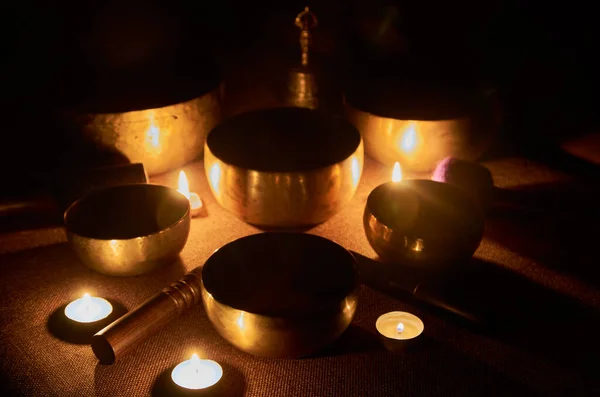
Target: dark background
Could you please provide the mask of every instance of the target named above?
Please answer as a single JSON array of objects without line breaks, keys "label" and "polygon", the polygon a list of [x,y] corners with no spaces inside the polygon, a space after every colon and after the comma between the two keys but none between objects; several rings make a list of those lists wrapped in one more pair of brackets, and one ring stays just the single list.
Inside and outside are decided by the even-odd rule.
[{"label": "dark background", "polygon": [[147,1],[128,0],[95,2],[4,2],[2,11],[1,114],[1,170],[11,171],[50,167],[71,150],[53,116],[63,104],[77,103],[80,94],[118,96],[125,86],[134,93],[162,86],[169,87],[173,79],[192,76],[201,79],[208,63],[215,60],[229,76],[243,75],[246,65],[263,65],[265,70],[281,69],[297,60],[298,29],[293,25],[293,17],[308,4],[319,17],[320,26],[315,32],[313,48],[316,57],[327,63],[340,81],[359,78],[366,73],[375,73],[384,68],[393,73],[409,73],[402,66],[417,58],[420,70],[432,75],[464,74],[472,76],[498,92],[504,107],[504,136],[518,147],[538,149],[577,135],[596,131],[595,107],[597,86],[595,58],[597,29],[592,8],[582,1],[556,3],[502,0],[484,1],[333,1],[304,2],[294,1]]}]

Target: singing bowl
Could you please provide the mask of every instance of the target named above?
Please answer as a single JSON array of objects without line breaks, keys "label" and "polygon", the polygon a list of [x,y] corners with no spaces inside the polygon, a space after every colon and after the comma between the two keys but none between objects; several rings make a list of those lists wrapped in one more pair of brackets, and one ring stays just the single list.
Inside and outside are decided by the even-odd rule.
[{"label": "singing bowl", "polygon": [[321,111],[304,108],[276,108],[245,113],[225,121],[208,134],[205,149],[205,171],[213,194],[220,205],[248,223],[264,227],[298,227],[315,225],[328,219],[342,208],[354,195],[362,173],[364,157],[362,140],[359,132],[347,120]]},{"label": "singing bowl", "polygon": [[249,236],[236,240],[215,251],[202,268],[202,299],[210,321],[223,338],[242,351],[258,356],[288,358],[293,358],[311,355],[338,338],[348,327],[356,312],[358,297],[358,284],[355,260],[351,253],[332,241],[313,235],[298,233],[268,232]]},{"label": "singing bowl", "polygon": [[439,270],[451,268],[462,263],[473,255],[482,240],[484,225],[484,218],[481,208],[462,190],[449,184],[426,180],[407,180],[400,182],[389,182],[379,186],[370,193],[364,211],[363,224],[367,239],[373,249],[384,261],[400,265]]},{"label": "singing bowl", "polygon": [[189,201],[178,191],[164,186],[148,184],[130,184],[93,191],[71,205],[65,212],[64,221],[69,242],[77,256],[84,265],[103,274],[118,276],[130,276],[142,274],[175,260],[187,241],[190,227],[190,214]]},{"label": "singing bowl", "polygon": [[475,160],[490,146],[499,124],[499,107],[497,99],[493,94],[473,88],[457,88],[418,86],[382,79],[366,89],[348,90],[344,97],[344,106],[346,117],[361,133],[364,140],[366,154],[381,163],[387,165],[392,165],[397,161],[402,164],[403,169],[419,173],[431,172],[439,161],[449,156],[465,160]]},{"label": "singing bowl", "polygon": [[128,76],[100,82],[107,87],[94,91],[83,84],[83,92],[70,93],[61,115],[61,119],[65,127],[74,134],[82,146],[94,148],[97,152],[108,152],[118,154],[132,163],[143,163],[148,175],[155,175],[178,168],[202,155],[207,133],[221,120],[223,87],[219,72],[211,65],[203,65],[194,73],[187,71],[176,79],[169,77],[166,71]]}]

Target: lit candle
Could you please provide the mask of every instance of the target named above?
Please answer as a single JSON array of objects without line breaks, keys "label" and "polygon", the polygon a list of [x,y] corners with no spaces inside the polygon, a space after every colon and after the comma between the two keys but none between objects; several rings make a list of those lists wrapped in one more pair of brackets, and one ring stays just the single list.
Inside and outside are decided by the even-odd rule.
[{"label": "lit candle", "polygon": [[379,333],[386,338],[403,341],[415,339],[424,331],[424,324],[420,318],[410,313],[404,312],[396,311],[383,314],[376,320],[376,328]]},{"label": "lit candle", "polygon": [[183,361],[174,368],[171,374],[171,377],[175,384],[186,389],[196,390],[201,389],[205,389],[214,385],[220,380],[223,374],[222,368],[217,362],[210,360],[200,359],[197,354],[193,354],[190,360]]},{"label": "lit candle", "polygon": [[82,298],[77,299],[66,306],[65,311],[66,317],[74,321],[81,323],[92,323],[106,318],[112,313],[113,309],[112,305],[106,300],[102,298],[90,296],[88,293],[85,293]]},{"label": "lit candle", "polygon": [[179,175],[178,186],[178,191],[188,198],[190,202],[190,213],[192,217],[200,216],[205,214],[204,209],[203,203],[201,199],[198,194],[194,192],[190,192],[189,187],[189,183],[186,175],[184,171],[182,170]]}]

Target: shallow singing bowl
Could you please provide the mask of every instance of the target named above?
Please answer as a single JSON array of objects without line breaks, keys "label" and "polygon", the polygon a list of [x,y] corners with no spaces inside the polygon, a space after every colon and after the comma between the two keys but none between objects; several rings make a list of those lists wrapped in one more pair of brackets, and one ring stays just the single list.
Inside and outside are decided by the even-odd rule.
[{"label": "shallow singing bowl", "polygon": [[81,262],[88,267],[101,273],[117,276],[129,276],[142,274],[175,260],[187,241],[190,227],[190,214],[189,201],[178,191],[164,186],[148,184],[130,184],[94,191],[75,202],[65,211],[64,220],[69,242]]},{"label": "shallow singing bowl", "polygon": [[448,269],[462,263],[473,255],[482,240],[484,225],[484,218],[480,207],[462,190],[449,184],[426,180],[408,180],[400,182],[389,182],[375,188],[368,197],[364,213],[363,224],[368,241],[374,250],[384,261],[407,266],[415,266],[426,269]]},{"label": "shallow singing bowl", "polygon": [[276,108],[245,113],[225,121],[208,134],[205,150],[205,169],[211,190],[219,204],[250,224],[267,227],[300,227],[318,224],[328,219],[342,208],[354,195],[362,173],[363,165],[363,146],[360,134],[349,122],[341,118],[321,111],[304,108]]},{"label": "shallow singing bowl", "polygon": [[202,268],[202,299],[209,318],[216,330],[228,341],[238,349],[257,356],[288,358],[308,356],[334,341],[347,329],[356,311],[358,296],[358,285],[355,260],[351,253],[332,241],[313,235],[298,233],[279,233],[269,232],[240,238],[215,251]]}]

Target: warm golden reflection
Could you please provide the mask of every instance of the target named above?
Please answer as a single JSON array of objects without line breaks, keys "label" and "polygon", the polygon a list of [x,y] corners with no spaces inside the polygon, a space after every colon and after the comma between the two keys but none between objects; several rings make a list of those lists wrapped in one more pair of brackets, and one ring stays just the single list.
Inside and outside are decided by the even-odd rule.
[{"label": "warm golden reflection", "polygon": [[242,311],[239,316],[236,322],[236,323],[240,329],[240,330],[244,330],[245,326],[244,325],[244,312]]},{"label": "warm golden reflection", "polygon": [[118,254],[119,244],[118,240],[114,239],[112,239],[111,241],[110,239],[109,245],[114,254],[116,255]]},{"label": "warm golden reflection", "polygon": [[424,246],[424,240],[420,238],[416,238],[412,243],[410,247],[413,251],[417,252],[421,252],[423,250]]},{"label": "warm golden reflection", "polygon": [[334,214],[354,195],[362,175],[364,159],[362,142],[356,151],[343,161],[320,169],[290,172],[260,171],[241,168],[222,161],[215,157],[207,145],[205,152],[205,173],[213,194],[220,205],[249,223],[263,226],[294,227],[319,224]]},{"label": "warm golden reflection", "polygon": [[361,174],[361,169],[358,158],[354,157],[353,157],[351,161],[351,171],[352,177],[353,187],[357,186],[360,180]]},{"label": "warm golden reflection", "polygon": [[[472,160],[477,157],[489,146],[491,135],[485,126],[483,132],[476,129],[470,117],[465,117],[443,120],[404,120],[382,117],[355,108],[346,101],[345,105],[347,119],[361,132],[365,146],[365,153],[380,163],[391,166],[396,161],[400,161],[405,171],[410,171],[422,173],[432,171],[440,160],[448,156],[461,157]],[[482,139],[473,139],[477,136]]]},{"label": "warm golden reflection", "polygon": [[415,123],[411,123],[404,132],[401,136],[400,147],[405,153],[409,154],[414,152],[417,146],[417,135]]},{"label": "warm golden reflection", "polygon": [[212,187],[215,194],[215,196],[219,197],[220,195],[220,188],[222,173],[221,167],[219,163],[215,162],[210,168],[209,175],[210,182]]},{"label": "warm golden reflection", "polygon": [[157,154],[161,152],[162,148],[160,146],[160,131],[155,123],[153,114],[151,114],[149,120],[150,118],[150,125],[146,133],[145,146],[149,153]]},{"label": "warm golden reflection", "polygon": [[392,181],[394,182],[398,182],[402,181],[403,177],[402,170],[400,165],[399,162],[395,162],[392,173]]},{"label": "warm golden reflection", "polygon": [[189,183],[188,179],[184,171],[182,169],[179,174],[178,183],[178,191],[184,195],[189,200],[190,196]]}]

